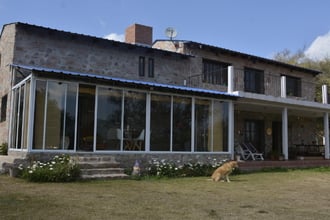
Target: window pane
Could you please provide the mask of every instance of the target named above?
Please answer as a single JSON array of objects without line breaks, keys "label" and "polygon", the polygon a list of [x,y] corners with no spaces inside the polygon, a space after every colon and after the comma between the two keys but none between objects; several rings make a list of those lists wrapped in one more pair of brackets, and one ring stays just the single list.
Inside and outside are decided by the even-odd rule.
[{"label": "window pane", "polygon": [[212,124],[212,114],[211,101],[209,100],[204,100],[196,99],[195,104],[195,151],[209,151],[213,148],[211,148],[212,140],[211,142],[212,136],[211,132],[212,130],[211,128]]},{"label": "window pane", "polygon": [[34,131],[33,146],[32,144],[33,149],[42,149],[43,147],[43,140],[44,120],[44,113],[45,103],[46,85],[46,81],[42,81],[38,80],[36,82],[35,104],[34,125]]},{"label": "window pane", "polygon": [[93,151],[94,135],[94,128],[95,106],[95,86],[85,85],[79,85],[78,109],[77,136],[77,150],[89,151]]},{"label": "window pane", "polygon": [[173,137],[172,150],[175,151],[191,151],[191,98],[178,97],[174,97],[173,100]]},{"label": "window pane", "polygon": [[148,77],[154,77],[154,59],[153,58],[149,58],[148,61]]},{"label": "window pane", "polygon": [[228,151],[228,103],[223,102],[219,101],[214,101],[213,108],[213,151],[217,152],[220,151]]},{"label": "window pane", "polygon": [[62,149],[63,140],[64,118],[65,96],[66,88],[66,84],[55,82],[48,82],[47,102],[46,113],[46,124],[45,145],[45,149]]},{"label": "window pane", "polygon": [[69,83],[68,82],[67,87],[66,103],[65,124],[65,130],[64,141],[63,145],[64,149],[68,149],[73,150],[74,148],[75,127],[76,111],[77,84]]},{"label": "window pane", "polygon": [[163,95],[151,95],[151,117],[150,146],[150,151],[170,151],[170,143],[171,121],[171,96]]},{"label": "window pane", "polygon": [[97,141],[96,150],[120,150],[120,142],[121,136],[118,132],[121,127],[122,103],[122,92],[121,90],[102,88],[98,88],[98,101],[97,124]]},{"label": "window pane", "polygon": [[19,102],[18,104],[19,98],[19,88],[16,88],[13,92],[13,116],[12,120],[11,137],[11,146],[13,146],[13,148],[16,148],[17,136],[17,124],[18,110]]},{"label": "window pane", "polygon": [[29,108],[30,86],[30,82],[29,80],[26,84],[25,95],[24,106],[24,110],[23,115],[24,113],[23,132],[23,136],[22,145],[23,149],[26,149],[28,144],[27,142],[28,140],[28,130],[29,114]]},{"label": "window pane", "polygon": [[144,76],[145,74],[145,58],[141,56],[140,58],[139,56],[139,76]]},{"label": "window pane", "polygon": [[[124,104],[124,150],[145,150],[145,146],[144,142],[146,109],[146,93],[134,92],[129,91],[124,94],[125,99]],[[138,138],[141,140],[136,140]]]}]

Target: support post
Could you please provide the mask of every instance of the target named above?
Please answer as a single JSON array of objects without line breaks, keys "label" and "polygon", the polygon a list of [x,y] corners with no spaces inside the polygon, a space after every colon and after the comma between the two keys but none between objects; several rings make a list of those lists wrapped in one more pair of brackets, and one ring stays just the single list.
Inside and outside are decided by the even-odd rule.
[{"label": "support post", "polygon": [[228,66],[228,85],[227,92],[231,94],[232,92],[233,94],[234,88],[234,67],[232,66]]},{"label": "support post", "polygon": [[288,160],[288,117],[287,108],[285,107],[282,111],[282,150],[284,155],[284,159],[287,160]]},{"label": "support post", "polygon": [[328,96],[327,89],[327,85],[322,85],[322,103],[324,104],[328,104]]},{"label": "support post", "polygon": [[329,159],[329,113],[327,112],[325,113],[324,114],[324,141],[325,153],[324,151],[325,155],[325,159]]},{"label": "support post", "polygon": [[234,105],[232,101],[229,101],[228,110],[228,144],[228,150],[230,153],[232,157],[233,160],[235,156],[234,146],[235,142],[234,144]]},{"label": "support post", "polygon": [[281,76],[281,96],[282,98],[286,98],[286,76]]}]

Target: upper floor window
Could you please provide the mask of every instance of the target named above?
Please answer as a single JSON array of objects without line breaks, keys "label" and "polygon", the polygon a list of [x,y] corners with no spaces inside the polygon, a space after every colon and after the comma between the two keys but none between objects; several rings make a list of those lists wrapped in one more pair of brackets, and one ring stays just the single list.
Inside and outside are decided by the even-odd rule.
[{"label": "upper floor window", "polygon": [[203,82],[220,85],[227,85],[228,78],[227,71],[229,64],[221,62],[214,61],[208,60],[203,60]]},{"label": "upper floor window", "polygon": [[[142,56],[140,56],[139,59],[139,76],[145,76],[146,66],[146,58]],[[148,77],[154,77],[154,59],[152,58],[148,58],[147,70],[148,72]]]},{"label": "upper floor window", "polygon": [[145,76],[145,57],[140,56],[139,59],[139,76]]},{"label": "upper floor window", "polygon": [[244,71],[244,91],[249,92],[257,93],[262,94],[264,93],[264,71],[256,69],[250,68],[245,68]]},{"label": "upper floor window", "polygon": [[301,79],[296,77],[288,76],[286,76],[286,95],[291,96],[301,97]]},{"label": "upper floor window", "polygon": [[149,58],[148,61],[148,76],[150,77],[154,77],[154,59],[153,58]]}]

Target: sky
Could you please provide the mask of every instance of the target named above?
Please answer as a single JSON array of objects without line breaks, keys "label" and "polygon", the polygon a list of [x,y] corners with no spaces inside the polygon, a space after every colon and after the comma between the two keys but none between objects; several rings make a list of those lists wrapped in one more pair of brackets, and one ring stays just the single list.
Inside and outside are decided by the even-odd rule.
[{"label": "sky", "polygon": [[21,22],[87,35],[117,40],[123,40],[126,27],[136,23],[153,27],[153,40],[162,39],[168,39],[165,34],[165,29],[172,26],[177,32],[176,40],[188,40],[267,58],[271,58],[277,53],[287,49],[294,53],[300,50],[304,50],[307,56],[313,59],[322,59],[330,56],[330,0],[324,0],[198,0],[0,0],[0,25],[16,22]]}]

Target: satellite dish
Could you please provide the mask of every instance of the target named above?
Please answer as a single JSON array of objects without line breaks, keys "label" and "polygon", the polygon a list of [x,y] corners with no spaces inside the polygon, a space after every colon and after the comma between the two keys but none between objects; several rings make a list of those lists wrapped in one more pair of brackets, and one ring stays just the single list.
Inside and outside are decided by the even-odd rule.
[{"label": "satellite dish", "polygon": [[171,40],[177,36],[177,32],[174,28],[170,27],[168,27],[167,29],[166,27],[165,34],[166,36],[170,38],[170,40]]}]

